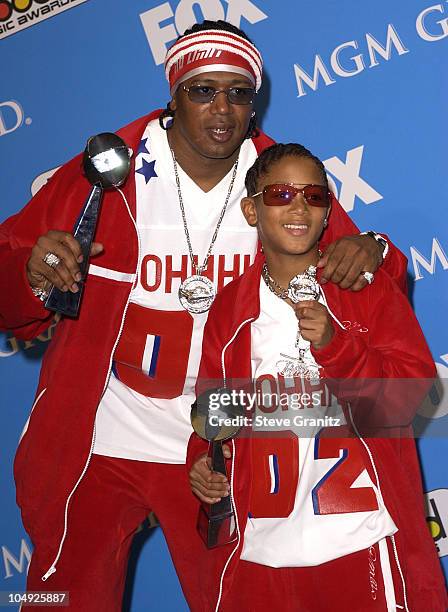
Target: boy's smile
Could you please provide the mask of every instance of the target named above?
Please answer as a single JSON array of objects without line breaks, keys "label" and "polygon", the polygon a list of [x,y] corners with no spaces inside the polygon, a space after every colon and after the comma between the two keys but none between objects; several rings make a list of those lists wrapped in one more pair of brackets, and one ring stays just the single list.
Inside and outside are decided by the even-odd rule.
[{"label": "boy's smile", "polygon": [[[284,205],[272,206],[266,205],[263,200],[263,195],[259,195],[254,198],[245,198],[242,203],[243,212],[249,224],[257,226],[260,238],[267,259],[283,256],[300,255],[304,256],[303,260],[304,268],[311,264],[315,264],[318,252],[317,242],[324,228],[324,221],[328,212],[328,207],[311,206],[305,199],[300,190],[294,198],[288,203]],[[287,156],[272,164],[267,172],[263,174],[257,187],[257,191],[262,191],[265,186],[274,184],[317,185],[323,185],[322,173],[313,160],[305,157]]]}]

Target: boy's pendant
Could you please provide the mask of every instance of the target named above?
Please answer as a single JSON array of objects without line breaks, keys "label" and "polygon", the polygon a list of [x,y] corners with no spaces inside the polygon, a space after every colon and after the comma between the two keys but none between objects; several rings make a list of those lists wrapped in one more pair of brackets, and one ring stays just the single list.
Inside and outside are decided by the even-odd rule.
[{"label": "boy's pendant", "polygon": [[316,280],[316,276],[317,268],[314,266],[309,266],[307,270],[304,273],[296,275],[290,282],[288,288],[288,296],[292,303],[296,303],[300,301],[313,300],[318,300],[320,295],[320,287]]}]

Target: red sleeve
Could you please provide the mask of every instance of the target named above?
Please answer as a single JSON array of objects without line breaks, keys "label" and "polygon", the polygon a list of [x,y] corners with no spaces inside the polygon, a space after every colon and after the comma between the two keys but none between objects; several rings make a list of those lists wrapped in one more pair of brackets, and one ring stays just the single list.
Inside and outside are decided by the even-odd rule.
[{"label": "red sleeve", "polygon": [[190,437],[187,448],[186,467],[189,473],[195,462],[200,456],[208,453],[209,446],[209,442],[201,438],[194,432]]},{"label": "red sleeve", "polygon": [[[51,323],[53,315],[46,310],[41,301],[32,294],[26,275],[26,265],[37,238],[51,230],[71,231],[79,213],[80,207],[89,192],[91,186],[82,175],[81,168],[82,155],[78,155],[58,170],[30,201],[22,211],[6,220],[0,227],[0,329],[14,333],[19,339],[30,339],[43,332]],[[129,143],[137,143],[148,122],[158,117],[161,111],[157,110],[148,115],[137,119],[117,132]]]},{"label": "red sleeve", "polygon": [[[77,190],[73,189],[74,176],[79,176],[80,157],[77,157],[63,167],[43,186],[22,211],[8,219],[0,225],[0,329],[14,333],[19,339],[30,339],[43,332],[52,322],[53,314],[44,308],[43,303],[33,295],[26,274],[26,264],[38,237],[52,229],[71,231],[76,215],[70,206],[70,198],[79,204],[88,192],[88,181],[77,183]],[[62,202],[69,205],[61,206]]]},{"label": "red sleeve", "polygon": [[340,399],[351,402],[363,424],[378,427],[405,426],[411,422],[435,375],[435,365],[421,329],[406,297],[396,285],[384,274],[378,274],[373,285],[366,289],[364,309],[369,313],[369,330],[367,334],[343,329],[334,322],[335,333],[330,343],[322,349],[312,351],[315,358],[324,368],[326,376]]}]

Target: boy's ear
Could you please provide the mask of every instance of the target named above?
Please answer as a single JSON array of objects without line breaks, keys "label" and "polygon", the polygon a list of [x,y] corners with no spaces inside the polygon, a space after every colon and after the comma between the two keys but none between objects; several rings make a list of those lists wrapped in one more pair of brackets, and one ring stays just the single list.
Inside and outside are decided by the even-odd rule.
[{"label": "boy's ear", "polygon": [[248,197],[244,197],[241,201],[241,209],[244,216],[248,224],[253,227],[257,225],[257,220],[258,222],[256,207],[254,198]]}]

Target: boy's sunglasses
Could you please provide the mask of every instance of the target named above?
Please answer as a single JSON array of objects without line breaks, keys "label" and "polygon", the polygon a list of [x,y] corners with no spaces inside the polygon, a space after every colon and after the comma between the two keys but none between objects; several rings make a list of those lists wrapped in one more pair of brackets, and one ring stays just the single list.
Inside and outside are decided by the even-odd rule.
[{"label": "boy's sunglasses", "polygon": [[262,191],[255,194],[252,197],[263,195],[263,201],[266,206],[282,206],[290,204],[297,194],[301,193],[308,204],[317,207],[329,207],[330,192],[326,186],[310,184],[285,183],[283,184],[278,183],[274,184],[266,185]]},{"label": "boy's sunglasses", "polygon": [[218,93],[225,93],[229,103],[237,105],[247,105],[252,103],[256,94],[254,88],[246,87],[231,87],[227,89],[217,89],[210,86],[193,85],[189,87],[183,86],[183,90],[187,92],[189,100],[193,102],[202,104],[207,103],[212,103],[215,99]]}]

